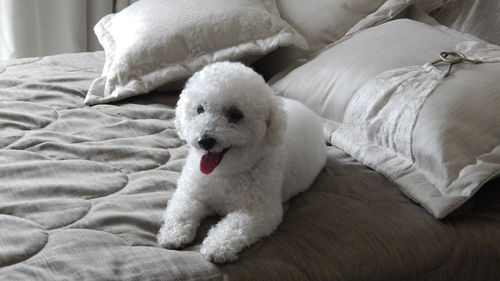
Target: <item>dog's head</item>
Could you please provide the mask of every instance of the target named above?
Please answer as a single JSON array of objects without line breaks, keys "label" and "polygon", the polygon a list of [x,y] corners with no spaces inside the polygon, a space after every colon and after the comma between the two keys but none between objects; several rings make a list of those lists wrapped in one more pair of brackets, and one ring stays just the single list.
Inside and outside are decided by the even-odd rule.
[{"label": "dog's head", "polygon": [[[177,106],[175,124],[179,136],[200,153],[200,168],[203,173],[210,174],[220,163],[229,162],[238,162],[238,166],[245,165],[245,160],[255,159],[257,153],[267,147],[276,146],[282,144],[286,123],[285,114],[280,100],[274,96],[273,90],[267,85],[262,77],[249,68],[240,63],[220,62],[205,67],[190,78],[180,96]],[[225,163],[229,165],[234,165],[237,163]]]}]

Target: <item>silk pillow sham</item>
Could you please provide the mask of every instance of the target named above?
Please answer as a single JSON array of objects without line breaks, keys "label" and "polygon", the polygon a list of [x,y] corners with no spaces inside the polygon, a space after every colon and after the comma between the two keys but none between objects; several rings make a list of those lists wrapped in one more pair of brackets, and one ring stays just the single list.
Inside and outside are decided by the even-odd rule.
[{"label": "silk pillow sham", "polygon": [[[184,80],[205,65],[213,62],[227,60],[244,60],[250,56],[263,55],[281,46],[295,45],[300,48],[308,48],[306,40],[297,32],[280,18],[274,0],[213,0],[209,1],[199,0],[180,1],[172,0],[141,0],[116,14],[111,14],[103,18],[95,27],[96,34],[105,51],[106,59],[102,75],[92,83],[85,100],[86,105],[111,102],[132,96],[146,93],[156,88]],[[183,88],[181,83],[177,88]]]},{"label": "silk pillow sham", "polygon": [[[364,30],[322,52],[313,60],[301,66],[273,84],[275,90],[286,97],[302,101],[325,119],[325,136],[332,144],[341,148],[358,160],[381,173],[398,186],[402,192],[423,206],[437,218],[443,218],[468,200],[487,181],[499,175],[500,171],[500,97],[500,48],[483,42],[469,41],[425,24],[409,20],[397,20]],[[448,66],[442,63],[434,65],[428,63],[437,60],[441,51],[462,51],[466,56],[483,60],[482,64],[462,63],[454,65],[448,77],[443,77]]]}]

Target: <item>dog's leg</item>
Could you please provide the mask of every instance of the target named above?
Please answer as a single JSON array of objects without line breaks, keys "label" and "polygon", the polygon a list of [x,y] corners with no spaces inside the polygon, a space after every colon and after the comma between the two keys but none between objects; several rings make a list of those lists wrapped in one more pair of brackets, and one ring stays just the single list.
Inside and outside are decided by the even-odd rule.
[{"label": "dog's leg", "polygon": [[200,202],[184,194],[180,194],[176,192],[169,202],[163,218],[163,223],[157,236],[157,241],[162,247],[170,249],[178,249],[183,247],[190,243],[194,240],[198,226],[203,218],[211,214],[211,211],[204,205]]},{"label": "dog's leg", "polygon": [[239,211],[230,213],[226,216],[215,226],[210,230],[201,247],[201,253],[209,260],[216,263],[223,263],[233,261],[237,259],[237,254],[246,247],[263,237],[270,235],[277,227],[281,221],[283,212],[280,201],[279,207],[265,210]]}]

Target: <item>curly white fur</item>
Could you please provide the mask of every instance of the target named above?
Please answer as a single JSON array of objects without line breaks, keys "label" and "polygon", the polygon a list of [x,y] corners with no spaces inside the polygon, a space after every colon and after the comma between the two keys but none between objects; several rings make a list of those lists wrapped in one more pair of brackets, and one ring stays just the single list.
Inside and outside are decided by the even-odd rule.
[{"label": "curly white fur", "polygon": [[[240,251],[262,237],[270,235],[280,223],[283,215],[282,202],[309,187],[326,162],[326,147],[323,141],[319,118],[311,111],[298,102],[279,98],[274,95],[273,91],[257,73],[240,63],[222,62],[209,65],[191,77],[181,95],[176,108],[176,128],[180,137],[190,145],[190,151],[178,182],[178,186],[165,211],[163,224],[158,235],[158,241],[164,248],[175,249],[182,248],[193,241],[199,223],[206,216],[216,214],[224,216],[209,232],[202,245],[201,252],[208,260],[218,263],[234,261]],[[200,172],[200,160],[206,151],[200,147],[199,140],[208,135],[217,141],[208,151],[215,153],[226,151],[220,162],[210,174]],[[243,114],[238,120],[231,120],[230,112],[236,110]]]}]

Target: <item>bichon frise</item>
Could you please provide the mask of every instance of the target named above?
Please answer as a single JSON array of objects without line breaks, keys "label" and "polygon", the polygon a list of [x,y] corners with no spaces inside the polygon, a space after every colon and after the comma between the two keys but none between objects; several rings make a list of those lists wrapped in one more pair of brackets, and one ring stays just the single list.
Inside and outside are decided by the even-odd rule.
[{"label": "bichon frise", "polygon": [[208,233],[201,246],[201,253],[211,262],[222,263],[235,260],[239,252],[260,238],[270,235],[281,222],[283,214],[282,202],[307,189],[326,163],[326,146],[323,140],[319,118],[311,111],[298,102],[277,97],[261,76],[241,63],[221,62],[208,65],[189,79],[177,104],[175,125],[179,136],[189,144],[190,149],[175,191],[167,206],[157,240],[164,248],[175,249],[182,248],[193,241],[200,222],[206,216],[217,214],[224,217]]}]

